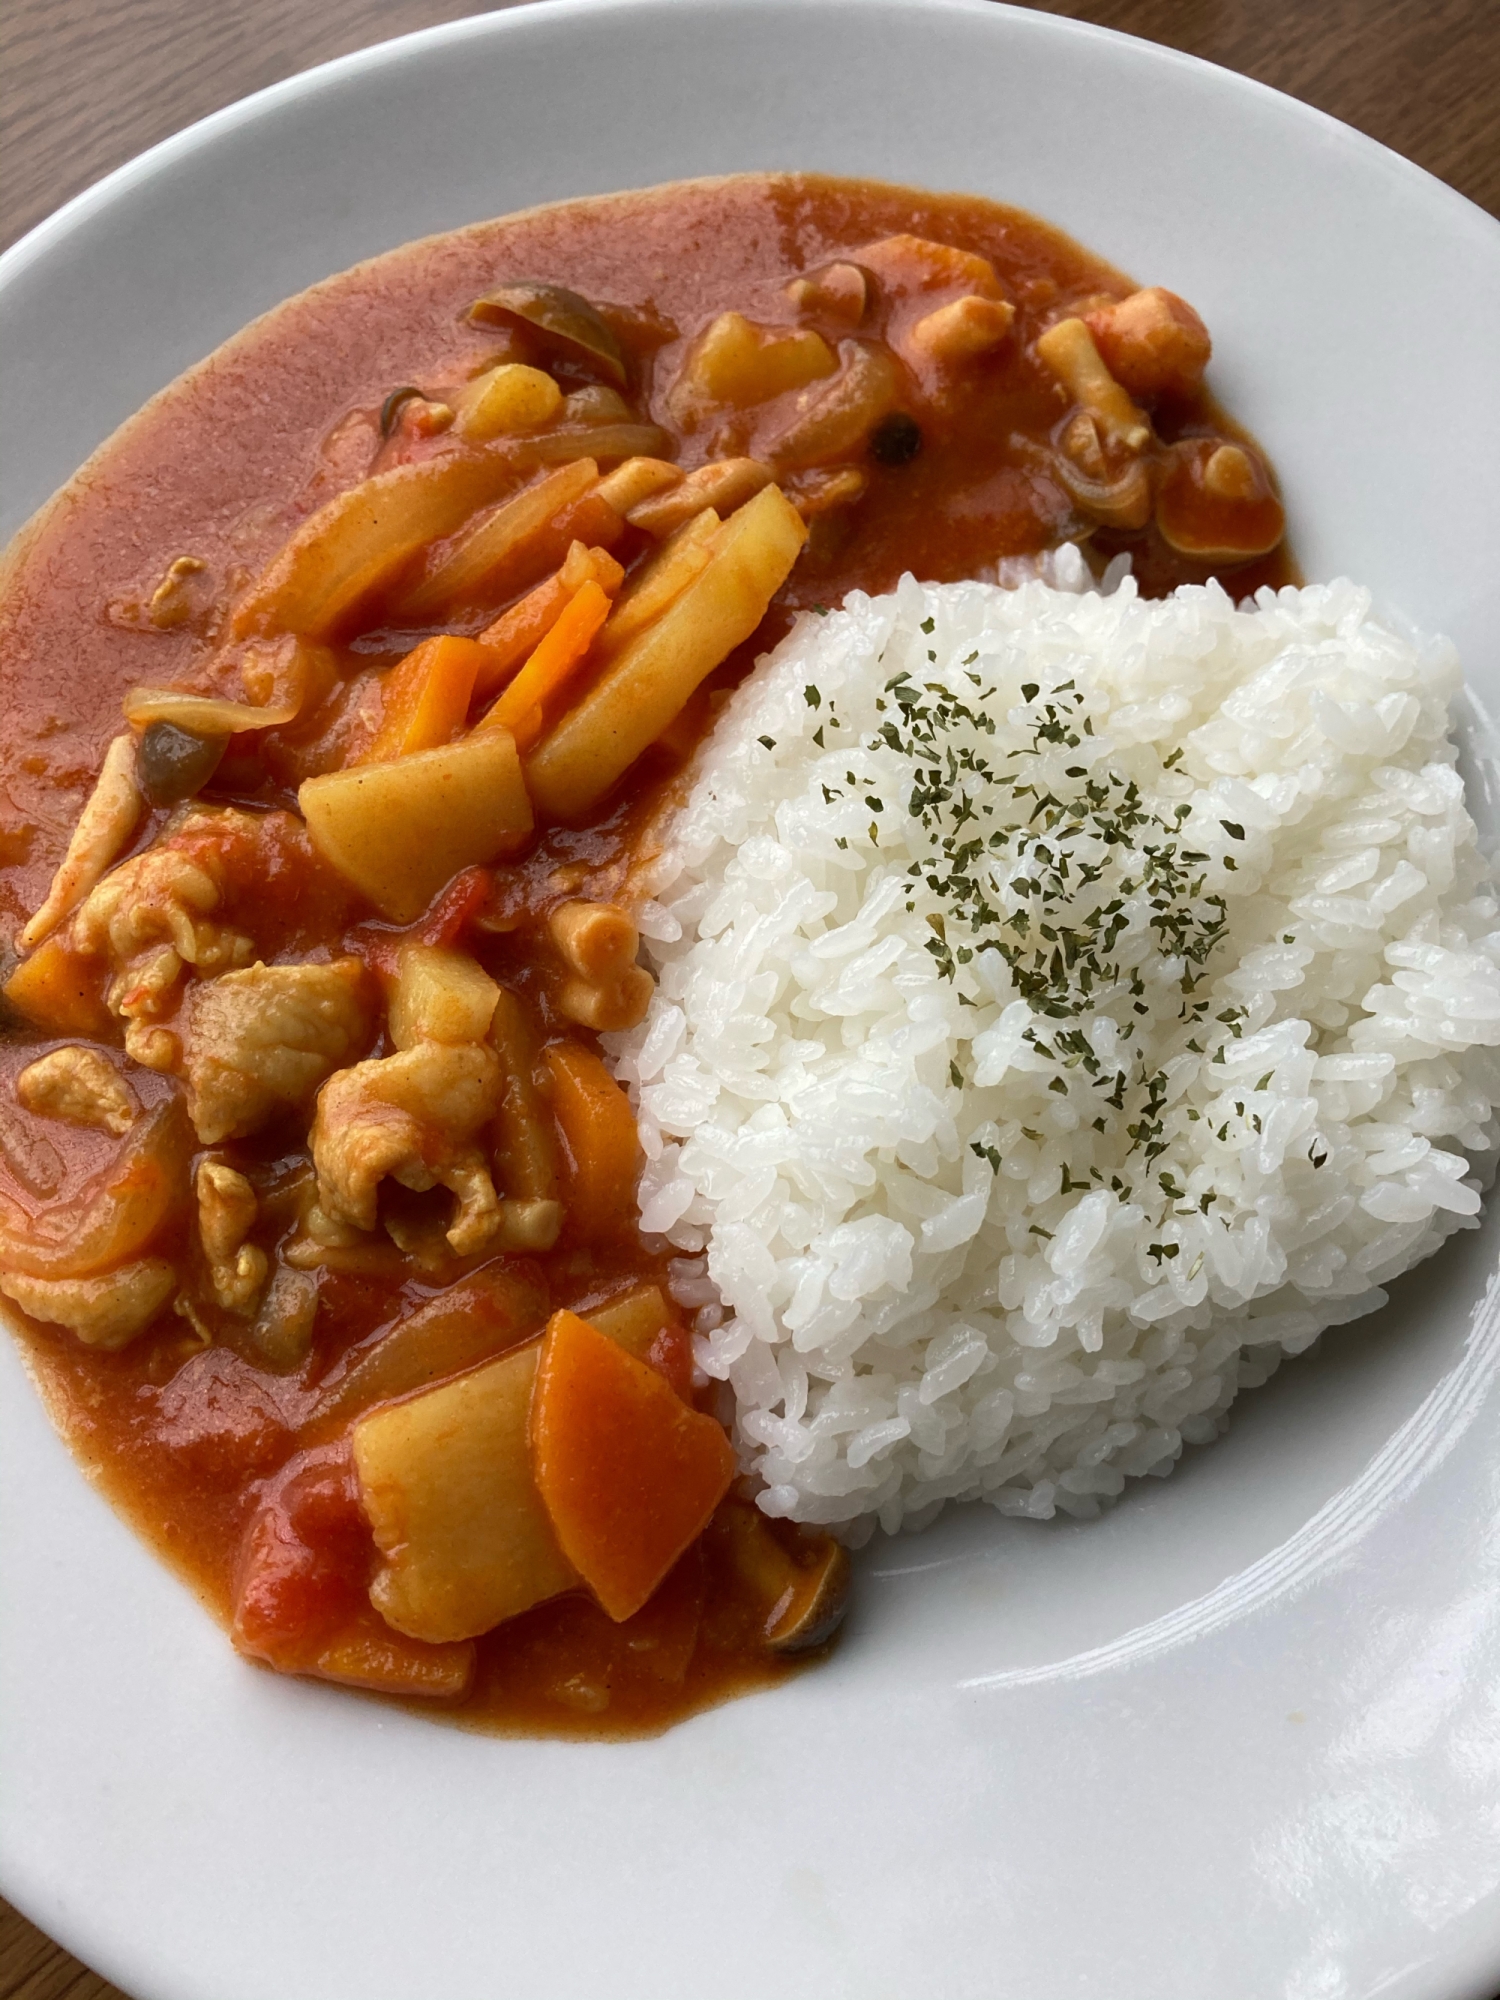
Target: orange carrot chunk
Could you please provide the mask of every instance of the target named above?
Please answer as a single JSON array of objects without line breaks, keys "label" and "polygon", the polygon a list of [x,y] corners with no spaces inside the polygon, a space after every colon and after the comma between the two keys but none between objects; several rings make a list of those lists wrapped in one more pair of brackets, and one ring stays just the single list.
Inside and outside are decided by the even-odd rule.
[{"label": "orange carrot chunk", "polygon": [[555,1312],[545,1334],[532,1405],[531,1436],[536,1481],[560,1548],[612,1620],[622,1622],[640,1609],[711,1518],[735,1474],[734,1453],[720,1424],[685,1403],[658,1373],[572,1312]]},{"label": "orange carrot chunk", "polygon": [[566,1148],[567,1184],[565,1204],[575,1224],[588,1234],[609,1233],[631,1215],[641,1160],[639,1140],[628,1098],[599,1057],[576,1042],[564,1041],[548,1045],[543,1055],[552,1079],[553,1110]]},{"label": "orange carrot chunk", "polygon": [[591,578],[612,598],[622,586],[624,573],[619,563],[602,547],[589,548],[575,540],[562,567],[497,618],[478,637],[488,657],[477,678],[473,695],[480,701],[496,693],[533,652],[554,625],[581,583]]},{"label": "orange carrot chunk", "polygon": [[422,641],[391,670],[383,685],[384,706],[380,728],[359,762],[376,763],[449,744],[464,728],[477,674],[487,663],[485,651],[477,642],[453,635],[439,635]]},{"label": "orange carrot chunk", "polygon": [[592,577],[582,583],[524,665],[490,710],[480,727],[500,726],[510,729],[523,754],[542,734],[544,710],[577,671],[611,609],[611,599]]}]

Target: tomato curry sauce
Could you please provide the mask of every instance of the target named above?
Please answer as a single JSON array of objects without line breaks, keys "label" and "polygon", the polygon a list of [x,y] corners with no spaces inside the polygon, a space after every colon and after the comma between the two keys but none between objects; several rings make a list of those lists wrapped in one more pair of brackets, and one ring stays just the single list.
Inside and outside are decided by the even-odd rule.
[{"label": "tomato curry sauce", "polygon": [[734,1466],[726,1391],[699,1372],[667,1253],[636,1226],[639,1140],[601,1039],[644,1018],[654,985],[638,959],[639,879],[722,697],[800,613],[918,578],[1017,580],[1027,559],[1075,541],[1096,571],[1123,554],[1150,595],[1217,574],[1236,595],[1294,580],[1272,471],[1203,390],[1209,336],[1189,304],[1132,283],[1034,218],[980,200],[799,176],[746,177],[558,206],[411,245],[315,288],[250,327],[129,422],[16,539],[0,582],[0,913],[10,937],[0,1049],[0,1275],[36,1383],[78,1458],[258,1662],[408,1700],[485,1727],[579,1735],[645,1732],[820,1656],[844,1612],[848,1557],[827,1535],[766,1519]]}]

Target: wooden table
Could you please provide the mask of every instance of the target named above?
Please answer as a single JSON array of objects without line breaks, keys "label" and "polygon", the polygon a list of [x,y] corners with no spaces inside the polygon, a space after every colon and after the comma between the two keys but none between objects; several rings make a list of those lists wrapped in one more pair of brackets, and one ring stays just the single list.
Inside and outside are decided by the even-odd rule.
[{"label": "wooden table", "polygon": [[[113,167],[201,115],[315,63],[404,32],[482,11],[462,0],[241,0],[231,7],[192,0],[9,0],[0,30],[1,248]],[[1500,216],[1500,9],[1495,0],[1197,0],[1050,0],[1048,11],[1134,33],[1236,69],[1308,101],[1378,138]],[[0,1903],[0,2000],[126,2000],[13,1912]]]}]

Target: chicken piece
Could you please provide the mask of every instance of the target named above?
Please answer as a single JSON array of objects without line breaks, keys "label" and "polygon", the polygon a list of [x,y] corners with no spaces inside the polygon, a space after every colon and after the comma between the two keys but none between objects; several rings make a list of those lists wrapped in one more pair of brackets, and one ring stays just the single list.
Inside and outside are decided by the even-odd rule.
[{"label": "chicken piece", "polygon": [[[131,1022],[159,1020],[175,1007],[179,979],[186,965],[205,975],[250,963],[255,953],[251,939],[213,920],[224,893],[222,857],[205,842],[188,847],[168,839],[123,863],[94,887],[73,920],[72,942],[81,953],[106,957],[114,973],[106,997],[111,1011]],[[222,820],[255,825],[248,815],[225,813]],[[185,833],[196,824],[192,816],[178,832]]]},{"label": "chicken piece", "polygon": [[1166,394],[1189,395],[1199,388],[1213,348],[1205,323],[1191,305],[1165,288],[1152,286],[1086,315],[1086,323],[1109,373],[1134,396],[1150,398]]},{"label": "chicken piece", "polygon": [[12,1272],[0,1274],[0,1290],[32,1318],[63,1325],[87,1346],[112,1351],[123,1347],[150,1324],[168,1301],[177,1283],[174,1268],[164,1259],[149,1256],[102,1275],[83,1278],[35,1278]]},{"label": "chicken piece", "polygon": [[266,1253],[246,1240],[258,1217],[258,1202],[253,1188],[243,1175],[223,1161],[202,1160],[195,1176],[199,1229],[215,1296],[225,1310],[248,1314],[256,1304],[268,1273]]},{"label": "chicken piece", "polygon": [[23,1108],[35,1114],[123,1136],[134,1122],[140,1107],[114,1065],[95,1048],[75,1044],[54,1049],[25,1068],[16,1080],[16,1096]]},{"label": "chicken piece", "polygon": [[504,1089],[504,1070],[493,1048],[481,1043],[454,1045],[426,1042],[390,1057],[363,1062],[332,1077],[320,1093],[309,1143],[318,1177],[320,1211],[329,1221],[371,1232],[377,1225],[377,1186],[387,1175],[416,1193],[442,1186],[453,1193],[459,1205],[446,1239],[459,1256],[479,1253],[493,1244],[503,1220],[486,1157],[474,1139],[496,1114]]},{"label": "chicken piece", "polygon": [[193,986],[183,1008],[180,1068],[188,1083],[190,1112],[200,1142],[208,1146],[256,1131],[276,1110],[306,1106],[319,1086],[368,1040],[371,1023],[364,968],[352,957],[326,964],[254,965]]},{"label": "chicken piece", "polygon": [[137,781],[135,739],[129,731],[112,741],[94,790],[85,805],[45,901],[20,932],[19,943],[28,951],[41,942],[95,887],[132,836],[140,816],[142,799]]}]

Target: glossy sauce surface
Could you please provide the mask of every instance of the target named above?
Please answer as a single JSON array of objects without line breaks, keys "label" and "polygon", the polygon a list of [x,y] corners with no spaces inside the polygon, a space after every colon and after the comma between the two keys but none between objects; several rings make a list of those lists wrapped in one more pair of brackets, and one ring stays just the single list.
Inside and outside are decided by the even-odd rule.
[{"label": "glossy sauce surface", "polygon": [[[589,826],[548,831],[511,864],[461,879],[409,932],[371,915],[311,850],[288,809],[335,734],[364,726],[347,702],[334,723],[257,745],[237,737],[204,798],[252,816],[228,910],[266,961],[348,956],[385,978],[403,934],[464,947],[528,1006],[541,1040],[567,1034],[545,919],[568,897],[622,898],[716,699],[806,609],[889,588],[906,569],[929,581],[993,574],[997,563],[1088,536],[1100,560],[1126,549],[1151,594],[1219,572],[1236,595],[1294,578],[1286,549],[1235,568],[1183,558],[1156,531],[1092,523],[1057,476],[1054,436],[1068,403],[1031,351],[1036,334],[1065,313],[1126,296],[1130,282],[1036,220],[974,199],[796,177],[745,178],[546,209],[404,248],[288,302],[171,388],[119,434],[13,544],[0,590],[0,924],[13,931],[42,900],[132,685],[199,681],[228,604],[315,508],[374,469],[445,448],[380,420],[392,390],[411,383],[438,397],[498,357],[537,358],[466,317],[471,301],[508,279],[560,282],[598,305],[628,358],[633,415],[661,426],[682,466],[768,448],[753,412],[708,427],[685,419],[671,388],[704,325],[730,309],[772,329],[808,323],[787,283],[888,236],[916,235],[989,260],[1016,312],[1015,337],[965,380],[906,380],[917,438],[868,456],[857,502],[814,515],[808,546],[756,635],[713,675],[672,740],[651,750]],[[348,1414],[333,1401],[354,1353],[480,1266],[537,1306],[520,1339],[558,1306],[586,1309],[638,1281],[671,1282],[627,1212],[599,1215],[574,1202],[558,1247],[532,1258],[462,1260],[440,1249],[422,1195],[406,1206],[411,1255],[384,1240],[321,1266],[311,1352],[292,1369],[272,1370],[205,1301],[110,1354],[36,1321],[22,1324],[28,1359],[54,1419],[91,1475],[222,1619],[229,1620],[252,1532],[281,1538],[280,1615],[320,1632],[378,1623],[365,1600],[371,1554],[348,1464]],[[444,1712],[477,1726],[546,1734],[639,1734],[797,1667],[765,1649],[724,1532],[709,1531],[642,1611],[619,1626],[577,1593],[541,1606],[481,1637],[473,1690]],[[13,1076],[51,1043],[13,1020],[0,1055],[0,1183],[31,1214],[85,1193],[105,1158],[103,1135],[17,1116]],[[288,1122],[230,1148],[262,1197],[257,1240],[275,1262],[309,1171],[299,1132]],[[376,603],[338,638],[341,685],[370,683],[419,637]],[[1238,435],[1205,395],[1163,399],[1153,416],[1163,446]],[[182,622],[159,628],[146,611],[167,566],[186,553],[198,562]],[[892,285],[858,326],[860,341],[896,340],[911,302]],[[196,1248],[185,1237],[159,1245],[201,1287]],[[443,626],[473,633],[504,607],[504,597]],[[142,823],[133,852],[147,848],[169,822],[163,809]],[[663,1367],[686,1368],[686,1329]],[[628,568],[646,547],[639,536],[619,551]],[[167,1087],[144,1071],[143,1104]],[[830,346],[852,333],[821,319]],[[119,1039],[100,1009],[98,1039]]]}]

